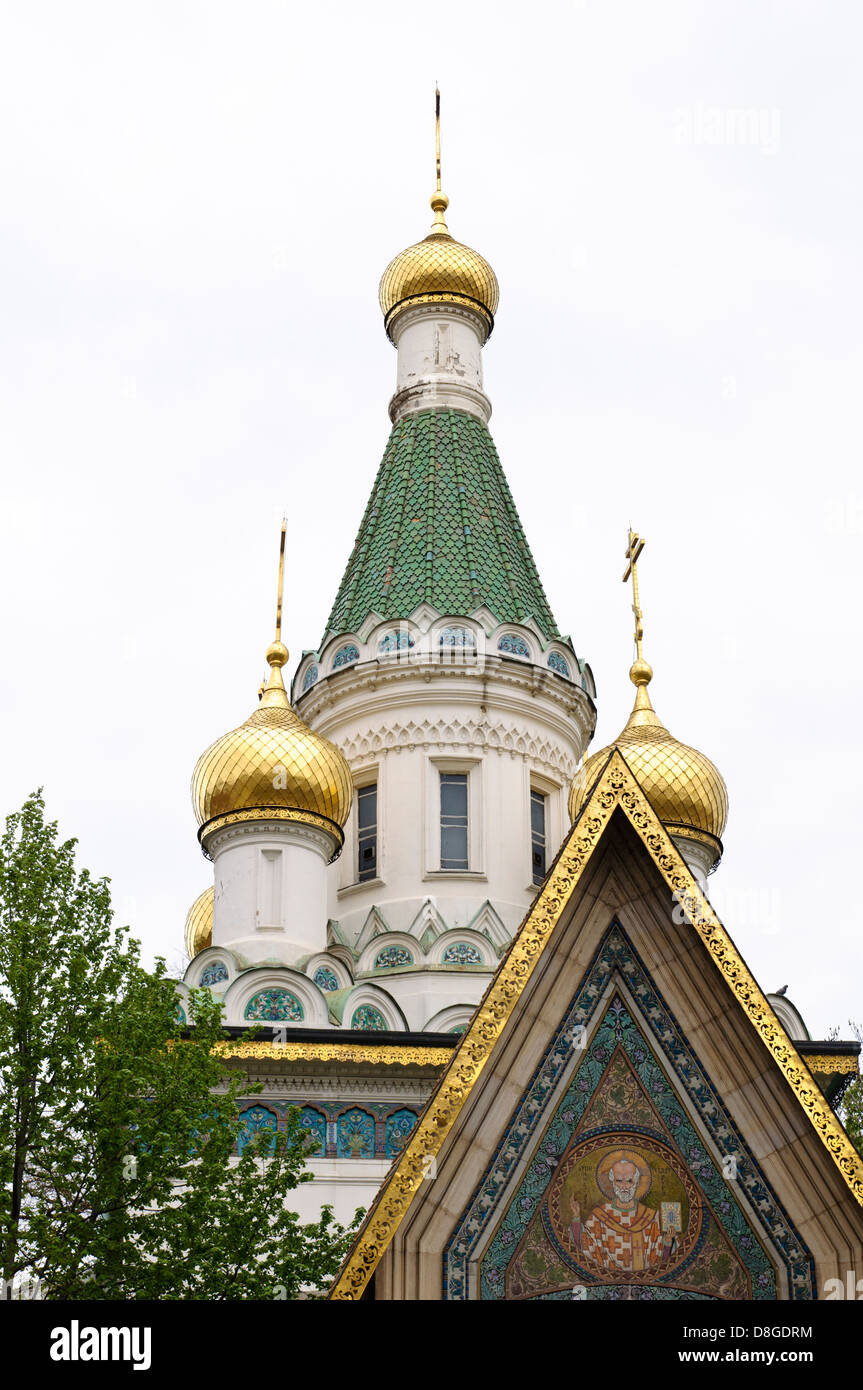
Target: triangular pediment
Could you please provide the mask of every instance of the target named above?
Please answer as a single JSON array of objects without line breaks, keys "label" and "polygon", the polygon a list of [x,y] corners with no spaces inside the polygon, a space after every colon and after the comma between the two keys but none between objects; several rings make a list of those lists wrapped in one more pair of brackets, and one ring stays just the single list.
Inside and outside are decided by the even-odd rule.
[{"label": "triangular pediment", "polygon": [[492,945],[500,956],[509,942],[510,936],[502,919],[490,901],[487,898],[478,911],[468,924],[468,928],[483,934]]},{"label": "triangular pediment", "polygon": [[444,1256],[443,1271],[447,1299],[517,1300],[570,1298],[574,1285],[591,1301],[612,1298],[737,1299],[813,1298],[811,1254],[761,1172],[758,1160],[729,1118],[721,1098],[683,1036],[623,929],[616,922],[608,931],[535,1076],[521,1098],[457,1222]]},{"label": "triangular pediment", "polygon": [[[522,1146],[513,1161],[526,1166],[539,1122],[547,1126],[561,1093],[542,1099],[534,1089],[550,1057],[574,1075],[586,1060],[575,1040],[599,1029],[612,982],[663,1073],[669,1093],[692,1119],[696,1085],[703,1105],[695,1118],[696,1141],[715,1168],[737,1153],[751,1152],[753,1187],[738,1199],[750,1236],[766,1252],[779,1297],[813,1297],[803,1289],[807,1233],[822,1244],[823,1229],[837,1230],[836,1247],[863,1251],[863,1164],[619,751],[614,749],[403,1153],[380,1191],[330,1297],[359,1297],[382,1258],[378,1296],[402,1298],[480,1297],[478,1256],[466,1259],[462,1294],[447,1287],[460,1230],[472,1240],[483,1228],[482,1210],[504,1219],[501,1195],[517,1174],[497,1174],[493,1191],[479,1197],[490,1155],[503,1153],[510,1132]],[[620,961],[605,981],[594,974],[615,931],[637,966]],[[581,1078],[594,1091],[605,1069],[596,1057]],[[653,1001],[635,995],[639,970]],[[651,1142],[668,1143],[668,1125]],[[670,1191],[675,1181],[656,1159]],[[709,1297],[728,1297],[718,1284]],[[794,1251],[780,1233],[793,1233]],[[771,1229],[764,1203],[776,1217]],[[566,1143],[580,1140],[573,1128]]]},{"label": "triangular pediment", "polygon": [[428,952],[436,939],[450,928],[431,899],[426,899],[415,916],[408,928],[408,933],[418,941],[422,947],[423,951]]},{"label": "triangular pediment", "polygon": [[373,939],[391,932],[391,928],[377,906],[373,906],[368,913],[354,948],[357,958]]}]

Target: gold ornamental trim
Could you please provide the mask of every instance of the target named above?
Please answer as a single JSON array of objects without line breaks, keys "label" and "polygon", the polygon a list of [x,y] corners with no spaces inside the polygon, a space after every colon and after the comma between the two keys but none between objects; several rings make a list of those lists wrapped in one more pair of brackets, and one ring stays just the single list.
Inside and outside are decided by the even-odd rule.
[{"label": "gold ornamental trim", "polygon": [[344,834],[341,827],[334,821],[324,815],[298,808],[266,806],[244,808],[215,816],[199,828],[198,837],[202,844],[215,833],[228,826],[250,822],[273,821],[286,821],[310,825],[326,832],[336,841],[340,848],[344,842]]},{"label": "gold ornamental trim", "polygon": [[824,1074],[859,1075],[858,1057],[856,1055],[806,1054],[803,1059],[810,1070]]},{"label": "gold ornamental trim", "polygon": [[371,1206],[328,1298],[347,1301],[359,1299],[484,1068],[616,808],[626,814],[693,928],[697,931],[734,996],[782,1072],[857,1202],[863,1207],[863,1158],[856,1152],[756,982],[641,789],[618,749],[614,748],[550,874],[508,952],[400,1156]]},{"label": "gold ornamental trim", "polygon": [[224,1041],[215,1045],[213,1050],[229,1058],[259,1058],[273,1061],[280,1060],[374,1062],[390,1065],[421,1065],[444,1066],[452,1057],[452,1049],[448,1047],[397,1045],[370,1046],[357,1043],[317,1043],[298,1041],[282,1043],[267,1041]]},{"label": "gold ornamental trim", "polygon": [[385,315],[384,327],[387,334],[391,339],[391,332],[394,321],[402,312],[423,304],[450,304],[469,308],[485,321],[490,336],[494,326],[494,315],[485,303],[479,299],[466,293],[455,291],[444,290],[433,292],[422,292],[406,296],[395,302]]}]

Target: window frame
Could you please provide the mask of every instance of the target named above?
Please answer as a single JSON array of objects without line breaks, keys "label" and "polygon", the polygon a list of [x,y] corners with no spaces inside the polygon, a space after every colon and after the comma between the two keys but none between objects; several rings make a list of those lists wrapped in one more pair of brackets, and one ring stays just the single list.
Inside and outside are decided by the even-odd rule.
[{"label": "window frame", "polygon": [[[468,772],[439,770],[440,867],[442,872],[466,872],[470,870],[470,789]],[[454,833],[460,832],[463,837],[464,859],[450,854],[445,855],[445,837],[448,832]],[[460,794],[463,788],[463,813],[446,806],[445,792],[451,787],[455,790],[457,785]]]},{"label": "window frame", "polygon": [[[355,871],[357,884],[375,881],[379,876],[379,806],[380,798],[378,781],[365,781],[355,788],[356,820]],[[360,820],[360,806],[363,801],[367,801],[372,790],[374,794],[374,819],[370,827],[362,827]],[[364,870],[362,864],[362,850],[370,838],[373,842],[374,862],[371,870]]]},{"label": "window frame", "polygon": [[[345,843],[339,859],[339,885],[336,892],[338,898],[383,884],[385,843],[384,826],[385,804],[384,771],[382,762],[367,765],[353,771],[352,776],[354,791],[351,813],[345,828]],[[371,785],[377,786],[376,822],[377,852],[375,877],[359,880],[359,791]]]},{"label": "window frame", "polygon": [[[431,756],[425,762],[425,859],[423,880],[462,879],[486,881],[483,803],[485,799],[485,764],[483,758]],[[467,775],[467,819],[468,867],[464,869],[443,869],[441,861],[442,838],[441,831],[441,772]]]},{"label": "window frame", "polygon": [[545,797],[545,826],[546,876],[568,830],[569,824],[566,809],[567,788],[562,783],[528,768],[525,781],[524,842],[526,846],[526,889],[535,897],[541,885],[533,880],[533,848],[531,806],[531,793],[535,791]]},{"label": "window frame", "polygon": [[[549,842],[549,794],[542,789],[531,783],[529,791],[530,844],[531,848],[531,876],[534,887],[540,887],[547,876],[549,858],[548,854]],[[535,860],[538,837],[534,825],[533,809],[536,803],[542,804],[542,831],[541,835],[542,855],[542,871],[539,877]]]}]

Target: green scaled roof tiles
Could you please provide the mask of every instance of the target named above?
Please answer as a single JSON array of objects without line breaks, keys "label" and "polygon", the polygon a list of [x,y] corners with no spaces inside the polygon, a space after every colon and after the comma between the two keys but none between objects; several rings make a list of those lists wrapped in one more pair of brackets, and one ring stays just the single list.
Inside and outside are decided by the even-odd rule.
[{"label": "green scaled roof tiles", "polygon": [[525,622],[532,616],[546,640],[559,635],[488,428],[473,416],[453,410],[409,415],[394,426],[327,625],[327,634],[357,631],[371,611],[386,619],[408,618],[424,601],[443,614],[468,616],[483,604],[501,621]]}]

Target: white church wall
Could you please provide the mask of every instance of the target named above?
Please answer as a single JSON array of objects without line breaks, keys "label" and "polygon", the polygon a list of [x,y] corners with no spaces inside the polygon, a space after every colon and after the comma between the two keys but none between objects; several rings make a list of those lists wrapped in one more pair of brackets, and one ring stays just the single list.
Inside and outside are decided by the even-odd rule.
[{"label": "white church wall", "polygon": [[327,866],[334,849],[334,838],[313,826],[286,821],[254,822],[230,825],[212,835],[207,843],[214,862],[213,946],[229,946],[250,961],[278,959],[289,965],[311,952],[326,950],[327,890]]}]

